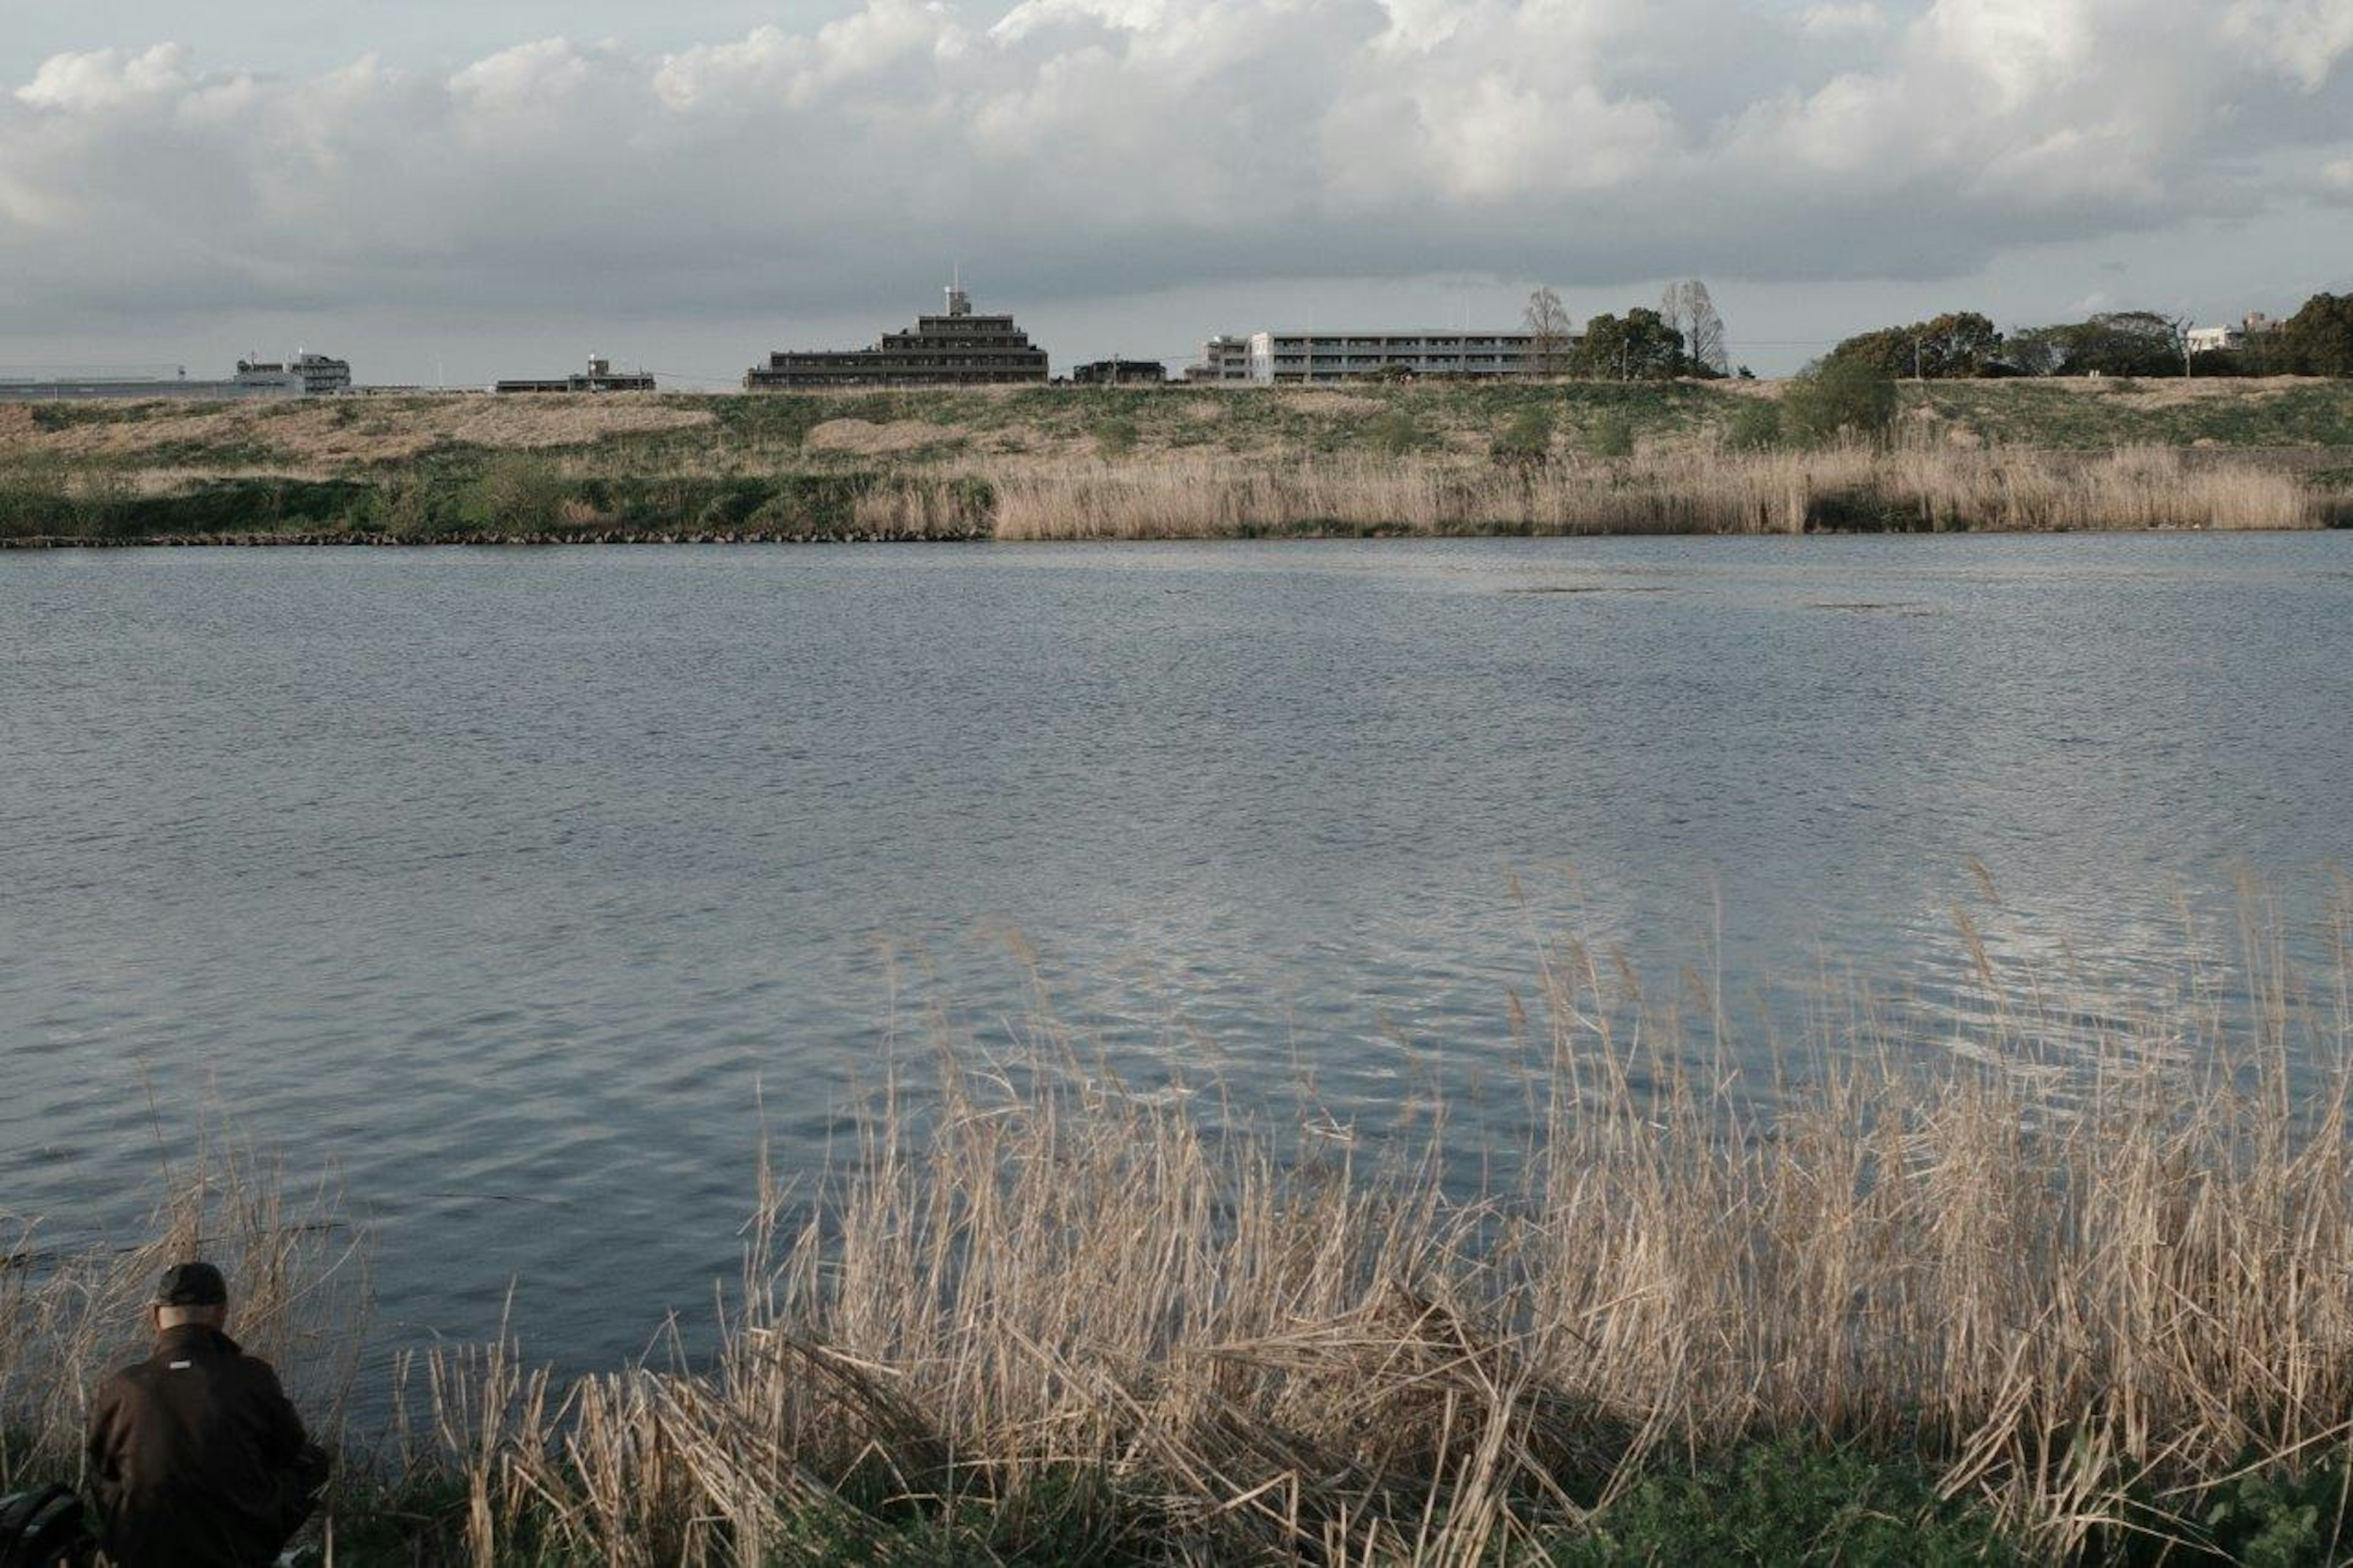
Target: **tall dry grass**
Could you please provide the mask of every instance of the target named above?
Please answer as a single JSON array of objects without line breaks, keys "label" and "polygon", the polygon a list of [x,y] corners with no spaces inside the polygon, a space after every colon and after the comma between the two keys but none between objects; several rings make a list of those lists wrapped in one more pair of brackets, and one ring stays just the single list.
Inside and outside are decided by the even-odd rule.
[{"label": "tall dry grass", "polygon": [[2295,476],[2248,463],[2194,462],[2176,449],[2126,449],[2102,456],[1914,444],[1896,447],[1745,453],[1723,450],[1508,466],[1465,458],[1351,456],[1280,463],[1218,457],[1060,462],[988,469],[997,538],[1028,540],[1219,538],[1324,532],[1648,534],[1801,532],[1810,528],[2053,531],[2169,528],[2302,529],[2320,524],[2319,501]]},{"label": "tall dry grass", "polygon": [[[943,1056],[939,1095],[918,1115],[886,1095],[852,1158],[811,1189],[766,1179],[715,1351],[561,1382],[504,1342],[416,1360],[380,1484],[405,1500],[392,1514],[355,1493],[339,1506],[347,1531],[397,1517],[425,1560],[674,1563],[989,1561],[1001,1548],[1102,1561],[1493,1563],[1571,1537],[1639,1471],[1769,1437],[1852,1443],[1928,1463],[1952,1495],[1983,1500],[2036,1556],[2063,1561],[2105,1528],[2195,1535],[2197,1489],[2251,1468],[2342,1457],[2353,1402],[2353,1131],[2348,1122],[2348,964],[2303,983],[2253,922],[2243,973],[2186,970],[2172,997],[2127,1005],[2000,970],[1965,929],[1984,989],[1970,1022],[1915,1019],[1860,994],[1822,1010],[1809,1046],[1755,1057],[1707,1016],[1690,1031],[1586,950],[1549,949],[1529,1021],[1538,1114],[1521,1180],[1458,1191],[1439,1149],[1291,1138],[1232,1102],[1128,1092],[1081,1041],[1043,1019],[1015,1071]],[[15,1283],[0,1327],[12,1420],[64,1437],[132,1289],[177,1242]],[[284,1249],[304,1232],[270,1205],[233,1211],[206,1246],[274,1281],[259,1340],[285,1355],[322,1274]]]},{"label": "tall dry grass", "polygon": [[[1855,1443],[1932,1464],[1952,1495],[1983,1499],[2037,1556],[2063,1560],[2105,1528],[2193,1535],[2196,1489],[2250,1467],[2341,1456],[2353,1407],[2353,1216],[2343,968],[2319,1000],[2266,963],[2235,1011],[2211,974],[2140,1012],[1992,1002],[1963,1054],[1862,1005],[1828,1025],[1803,1073],[1746,1066],[1727,1048],[1687,1042],[1662,1013],[1630,1027],[1623,991],[1587,952],[1566,950],[1544,970],[1546,1114],[1525,1182],[1450,1198],[1436,1149],[1283,1158],[1281,1139],[1208,1127],[1168,1098],[1130,1095],[1059,1037],[1018,1078],[944,1066],[944,1103],[919,1137],[886,1113],[849,1170],[815,1194],[767,1187],[719,1354],[698,1369],[629,1368],[555,1391],[501,1349],[438,1365],[440,1458],[467,1496],[465,1536],[476,1562],[530,1542],[613,1563],[892,1558],[893,1510],[978,1512],[996,1540],[1069,1540],[1074,1518],[1103,1561],[1483,1563],[1570,1535],[1638,1469],[1776,1436]],[[1980,952],[1991,997],[2036,994],[1999,977]]]},{"label": "tall dry grass", "polygon": [[246,1347],[271,1360],[324,1440],[335,1441],[360,1364],[368,1297],[364,1255],[328,1190],[290,1194],[281,1172],[247,1149],[212,1141],[186,1164],[163,1163],[159,1200],[146,1227],[125,1242],[87,1241],[50,1247],[42,1223],[14,1215],[0,1258],[0,1493],[39,1480],[77,1479],[90,1402],[107,1373],[148,1353],[146,1307],[164,1268],[200,1257],[221,1264],[237,1285],[231,1333]]}]

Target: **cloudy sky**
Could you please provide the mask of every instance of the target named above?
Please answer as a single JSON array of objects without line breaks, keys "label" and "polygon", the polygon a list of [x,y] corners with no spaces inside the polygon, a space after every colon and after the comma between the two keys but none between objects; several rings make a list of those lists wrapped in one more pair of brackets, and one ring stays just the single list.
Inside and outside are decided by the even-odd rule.
[{"label": "cloudy sky", "polygon": [[561,369],[594,349],[687,380],[728,381],[769,347],[854,345],[931,306],[954,265],[987,308],[1013,309],[1061,365],[1115,351],[1184,361],[1206,332],[1274,325],[1509,324],[1535,282],[1552,282],[1577,314],[1652,301],[1668,277],[1706,278],[1729,322],[1734,355],[1768,373],[1792,368],[1844,331],[1950,308],[1982,308],[2008,326],[2127,306],[2221,318],[2353,287],[2353,0],[0,0],[0,367],[174,364],[214,374],[247,349],[343,352],[365,381],[465,381]]}]

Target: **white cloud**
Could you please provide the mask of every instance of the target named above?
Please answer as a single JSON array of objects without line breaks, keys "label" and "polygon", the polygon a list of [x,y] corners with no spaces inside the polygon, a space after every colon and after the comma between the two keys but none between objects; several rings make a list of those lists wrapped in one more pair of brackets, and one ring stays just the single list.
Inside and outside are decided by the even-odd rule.
[{"label": "white cloud", "polygon": [[183,69],[187,52],[177,45],[164,43],[131,57],[113,49],[58,55],[42,63],[32,81],[16,90],[16,99],[37,109],[68,112],[103,112],[137,98],[163,93],[186,86],[187,79]]},{"label": "white cloud", "polygon": [[2018,244],[2162,228],[2187,209],[2292,201],[2332,159],[2353,163],[2353,0],[1938,0],[1900,10],[1841,0],[1796,10],[1677,0],[1025,0],[987,16],[932,0],[869,0],[837,19],[646,56],[616,43],[541,38],[438,72],[398,71],[371,58],[310,78],[206,70],[180,46],[57,56],[0,103],[0,269],[16,309],[124,320],[188,309],[491,309],[585,317],[868,307],[959,256],[1034,294],[1108,295],[1229,279],[1415,277],[1443,271],[1595,282],[1689,272],[1767,279],[1898,277],[1963,271]]},{"label": "white cloud", "polygon": [[1851,0],[1847,3],[1825,3],[1808,5],[1799,15],[1799,25],[1808,35],[1820,38],[1850,37],[1875,37],[1886,32],[1888,20],[1881,6],[1870,0]]},{"label": "white cloud", "polygon": [[2269,63],[2307,91],[2317,90],[2349,50],[2353,52],[2353,0],[2233,0],[2224,17],[2225,29],[2252,58]]},{"label": "white cloud", "polygon": [[590,85],[596,74],[596,63],[560,37],[517,46],[466,67],[450,79],[449,90],[466,110],[478,115],[501,117],[517,114],[562,110],[568,100]]}]

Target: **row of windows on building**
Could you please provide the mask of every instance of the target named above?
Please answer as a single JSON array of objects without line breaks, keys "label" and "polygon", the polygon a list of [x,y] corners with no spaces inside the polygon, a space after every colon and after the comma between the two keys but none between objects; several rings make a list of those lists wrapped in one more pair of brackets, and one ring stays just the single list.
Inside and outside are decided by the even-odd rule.
[{"label": "row of windows on building", "polygon": [[[1200,361],[1182,373],[1187,382],[1260,384],[1339,381],[1385,374],[1504,376],[1524,374],[1542,349],[1532,333],[1454,331],[1264,331],[1215,336],[1204,343]],[[754,390],[818,386],[940,384],[1044,384],[1050,377],[1047,352],[1032,344],[1009,315],[975,315],[965,290],[951,286],[944,314],[921,316],[913,331],[888,332],[865,350],[776,352],[745,373],[744,385]],[[1115,358],[1077,366],[1071,380],[1082,384],[1151,384],[1168,378],[1162,362]],[[1575,342],[1573,335],[1557,345],[1560,353]]]}]

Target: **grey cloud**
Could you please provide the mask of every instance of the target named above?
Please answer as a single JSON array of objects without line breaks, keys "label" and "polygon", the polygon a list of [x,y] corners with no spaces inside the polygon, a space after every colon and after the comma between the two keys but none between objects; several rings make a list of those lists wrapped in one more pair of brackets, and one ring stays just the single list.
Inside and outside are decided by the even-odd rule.
[{"label": "grey cloud", "polygon": [[1103,297],[1229,279],[1482,274],[1591,283],[1687,272],[1765,280],[1928,278],[1968,272],[2013,247],[2160,230],[2184,210],[2250,213],[2341,184],[2268,173],[2288,153],[2313,168],[2347,166],[2353,0],[1943,0],[1918,9],[1835,4],[1768,12],[1689,0],[1638,7],[1594,0],[1037,0],[983,16],[913,0],[875,0],[823,27],[772,28],[661,56],[566,39],[537,39],[438,74],[374,61],[301,78],[213,69],[177,46],[55,58],[0,104],[0,299],[19,320],[168,320],[193,311],[383,308],[461,321],[497,311],[723,318],[755,312],[857,313],[927,292],[949,259],[970,260],[1033,296]]}]

